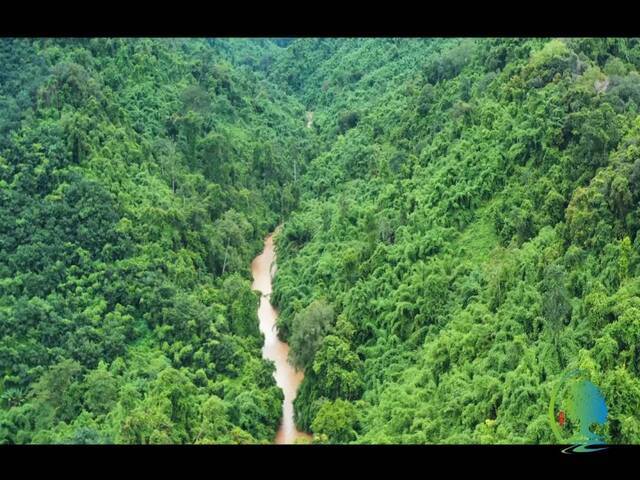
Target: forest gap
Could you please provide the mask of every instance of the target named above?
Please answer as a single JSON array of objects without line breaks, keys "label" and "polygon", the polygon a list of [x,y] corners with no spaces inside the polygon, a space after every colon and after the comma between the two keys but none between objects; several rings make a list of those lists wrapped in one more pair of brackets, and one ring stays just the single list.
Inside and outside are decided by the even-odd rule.
[{"label": "forest gap", "polygon": [[278,387],[282,389],[284,394],[283,415],[274,443],[279,444],[292,444],[299,438],[312,438],[309,434],[299,431],[295,428],[293,403],[299,386],[303,378],[303,372],[297,371],[288,361],[289,346],[278,339],[276,324],[278,313],[269,301],[272,290],[272,279],[276,269],[274,244],[273,243],[275,231],[265,239],[263,252],[254,259],[251,266],[253,279],[252,289],[262,292],[258,311],[259,327],[265,338],[262,354],[263,358],[274,362],[276,369],[274,375]]}]

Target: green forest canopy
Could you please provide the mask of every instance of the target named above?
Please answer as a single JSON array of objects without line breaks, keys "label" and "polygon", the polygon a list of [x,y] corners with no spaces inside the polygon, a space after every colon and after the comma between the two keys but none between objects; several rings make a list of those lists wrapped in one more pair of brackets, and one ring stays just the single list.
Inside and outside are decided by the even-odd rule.
[{"label": "green forest canopy", "polygon": [[640,115],[640,41],[633,39],[96,39],[0,39],[0,333],[0,443],[271,443],[280,422],[282,394],[272,377],[273,364],[262,359],[257,317],[258,293],[252,292],[249,266],[268,232],[285,222],[277,241],[278,269],[271,301],[280,308],[279,333],[291,346],[291,359],[306,374],[295,403],[296,423],[322,443],[555,443],[546,415],[551,394],[567,369],[585,370],[602,390],[610,414],[603,432],[608,443],[640,443]]}]

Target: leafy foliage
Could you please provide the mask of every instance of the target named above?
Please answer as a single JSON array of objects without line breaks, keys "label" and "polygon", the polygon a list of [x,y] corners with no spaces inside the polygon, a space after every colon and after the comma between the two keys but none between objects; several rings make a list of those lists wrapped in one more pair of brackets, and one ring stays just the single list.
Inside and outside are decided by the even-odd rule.
[{"label": "leafy foliage", "polygon": [[297,426],[313,432],[316,443],[547,443],[555,441],[546,419],[550,392],[568,368],[586,369],[603,392],[610,412],[604,438],[611,443],[638,443],[640,431],[636,413],[640,405],[640,234],[640,42],[636,39],[315,39],[235,40],[106,39],[5,39],[0,42],[0,308],[0,443],[255,443],[271,441],[280,421],[282,394],[272,377],[274,366],[261,359],[256,296],[250,289],[249,266],[267,232],[285,222],[277,237],[278,269],[271,301],[279,308],[278,333],[291,344],[291,361],[306,374],[294,403]]},{"label": "leafy foliage", "polygon": [[[249,262],[261,247],[263,238],[295,205],[298,193],[292,188],[294,164],[299,175],[312,148],[302,121],[302,107],[237,61],[242,44],[194,40],[140,39],[4,40],[0,47],[4,67],[0,81],[0,269],[0,443],[250,443],[270,441],[279,423],[282,395],[271,375],[274,366],[261,359],[256,294],[250,289]],[[273,44],[263,41],[255,56],[269,52]]]},{"label": "leafy foliage", "polygon": [[[635,392],[639,385],[633,321],[638,303],[638,197],[636,173],[640,127],[633,85],[640,65],[640,45],[636,39],[523,39],[431,40],[356,39],[342,42],[305,40],[293,42],[274,70],[274,78],[291,68],[306,78],[305,83],[287,82],[315,114],[314,129],[323,143],[323,152],[312,159],[304,176],[300,207],[290,216],[278,240],[279,267],[273,297],[280,309],[281,336],[292,341],[303,329],[294,319],[320,297],[333,306],[337,321],[326,334],[306,372],[295,404],[298,426],[312,429],[317,441],[371,443],[547,443],[555,441],[546,419],[550,391],[567,368],[587,368],[606,396],[610,417],[605,433],[606,441],[638,443]],[[359,121],[347,129],[343,112],[360,112]],[[342,401],[359,403],[357,419],[349,414]]]}]

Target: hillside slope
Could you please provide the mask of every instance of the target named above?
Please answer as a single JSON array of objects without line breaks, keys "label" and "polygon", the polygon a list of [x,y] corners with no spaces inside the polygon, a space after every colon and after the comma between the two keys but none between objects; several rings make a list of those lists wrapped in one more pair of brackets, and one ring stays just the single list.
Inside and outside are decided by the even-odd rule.
[{"label": "hillside slope", "polygon": [[250,260],[262,247],[262,238],[294,207],[298,197],[293,172],[303,170],[305,156],[310,156],[303,106],[258,77],[246,63],[275,47],[271,42],[146,39],[5,40],[0,41],[3,70],[0,79],[0,364],[0,443],[152,443],[271,442],[280,420],[282,395],[271,376],[273,366],[261,358],[262,339],[256,316],[258,297],[250,288]]},{"label": "hillside slope", "polygon": [[[547,417],[550,394],[566,370],[582,367],[603,391],[610,412],[604,438],[611,443],[640,442],[640,422],[635,414],[640,406],[640,279],[638,275],[640,172],[638,145],[640,138],[640,44],[634,39],[434,40],[397,49],[401,58],[379,69],[384,52],[395,52],[397,41],[367,38],[333,50],[305,77],[315,84],[291,90],[324,121],[313,122],[328,150],[313,159],[304,177],[302,204],[291,216],[278,240],[279,267],[273,299],[281,307],[280,332],[292,345],[293,359],[306,373],[295,407],[299,426],[312,429],[318,441],[369,443],[554,443]],[[289,45],[294,58],[315,58],[316,44],[307,40]],[[329,100],[317,86],[323,77],[333,86],[338,78],[346,79]],[[338,114],[343,107],[358,114],[349,119]],[[392,74],[396,65],[404,65],[401,77]]]},{"label": "hillside slope", "polygon": [[[297,425],[322,443],[556,443],[547,416],[550,398],[565,372],[580,367],[602,389],[610,415],[603,433],[608,443],[640,443],[640,148],[640,41],[634,39],[4,39],[0,41],[0,285],[0,443],[270,443],[280,421],[282,396],[272,377],[273,365],[261,359],[256,293],[251,291],[249,266],[268,232],[285,223],[277,239],[278,272],[271,301],[279,307],[278,332],[290,344],[291,361],[306,374],[295,404]],[[579,428],[569,421],[567,436]]]}]

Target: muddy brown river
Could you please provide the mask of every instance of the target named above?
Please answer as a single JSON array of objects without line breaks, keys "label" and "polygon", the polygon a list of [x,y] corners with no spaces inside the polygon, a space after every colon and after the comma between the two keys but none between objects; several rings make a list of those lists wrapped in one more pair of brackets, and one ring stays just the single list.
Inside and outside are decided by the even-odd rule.
[{"label": "muddy brown river", "polygon": [[259,327],[265,338],[262,354],[263,358],[274,361],[276,369],[274,375],[277,384],[283,391],[284,395],[282,420],[274,441],[277,444],[293,444],[298,439],[311,439],[311,435],[297,430],[294,423],[293,401],[296,396],[298,388],[303,378],[303,372],[297,372],[293,366],[287,361],[289,346],[278,339],[276,324],[278,312],[270,303],[270,295],[272,291],[272,279],[277,267],[273,239],[273,233],[266,238],[263,252],[254,259],[251,264],[253,279],[252,289],[262,292],[258,311]]}]

